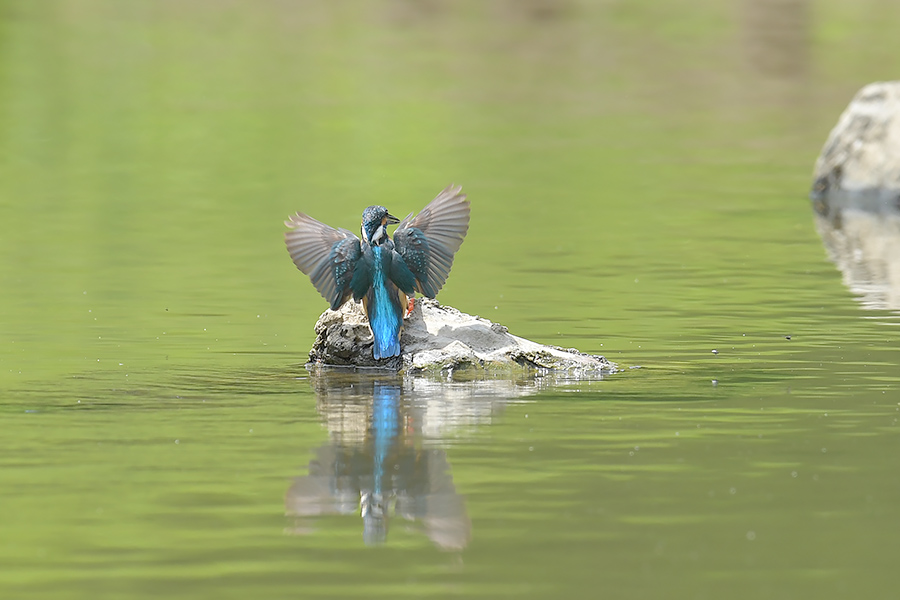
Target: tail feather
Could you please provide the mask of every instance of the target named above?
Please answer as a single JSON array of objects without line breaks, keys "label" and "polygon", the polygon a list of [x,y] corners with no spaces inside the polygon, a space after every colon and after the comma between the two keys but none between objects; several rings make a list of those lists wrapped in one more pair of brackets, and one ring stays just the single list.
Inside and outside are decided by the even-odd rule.
[{"label": "tail feather", "polygon": [[394,357],[399,355],[401,351],[399,340],[399,333],[386,339],[376,335],[373,351],[374,358],[377,360],[384,358]]},{"label": "tail feather", "polygon": [[400,331],[403,325],[402,310],[399,300],[399,291],[390,284],[386,285],[380,284],[369,290],[366,306],[369,325],[374,337],[373,355],[376,360],[396,356],[401,353],[400,342]]}]

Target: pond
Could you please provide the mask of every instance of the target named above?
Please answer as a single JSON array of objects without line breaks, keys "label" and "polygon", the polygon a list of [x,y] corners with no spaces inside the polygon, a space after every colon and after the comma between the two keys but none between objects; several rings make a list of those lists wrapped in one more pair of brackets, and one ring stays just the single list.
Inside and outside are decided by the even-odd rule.
[{"label": "pond", "polygon": [[[900,353],[896,307],[862,295],[828,259],[808,197],[813,163],[837,117],[862,84],[896,77],[898,5],[882,0],[683,2],[497,1],[260,2],[67,0],[0,2],[0,223],[2,450],[0,457],[0,596],[12,598],[562,597],[827,598],[892,596],[900,526],[896,458],[900,444]],[[283,249],[283,220],[298,209],[332,225],[357,230],[363,207],[381,203],[399,217],[418,210],[450,182],[462,184],[472,203],[472,224],[439,300],[506,325],[515,335],[608,357],[622,370],[599,381],[536,377],[465,381],[404,378],[385,373],[310,373],[304,367],[317,317],[328,306]]]}]

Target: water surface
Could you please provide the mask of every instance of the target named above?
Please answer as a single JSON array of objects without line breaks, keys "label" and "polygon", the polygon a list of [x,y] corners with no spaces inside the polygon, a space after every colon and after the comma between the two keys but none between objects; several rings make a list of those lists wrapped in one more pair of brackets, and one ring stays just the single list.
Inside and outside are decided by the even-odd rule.
[{"label": "water surface", "polygon": [[[8,0],[0,4],[0,223],[2,329],[0,333],[2,596],[19,598],[474,597],[890,597],[894,592],[900,497],[896,474],[900,404],[896,312],[861,298],[827,257],[807,198],[813,161],[842,108],[863,83],[896,76],[897,7],[886,1],[675,3],[496,2],[220,3]],[[326,305],[282,248],[282,220],[296,209],[355,231],[363,207],[379,202],[399,216],[420,208],[450,181],[463,184],[474,206],[471,226],[440,301],[503,323],[519,336],[608,356],[625,370],[602,381],[423,381],[385,375],[312,375],[303,367],[317,317]]]}]

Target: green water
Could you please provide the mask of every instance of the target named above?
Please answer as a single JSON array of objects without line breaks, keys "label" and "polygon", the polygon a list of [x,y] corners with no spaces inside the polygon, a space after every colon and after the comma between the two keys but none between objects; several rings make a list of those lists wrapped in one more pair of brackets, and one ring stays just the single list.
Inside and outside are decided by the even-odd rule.
[{"label": "green water", "polygon": [[[0,596],[7,598],[497,597],[556,598],[889,598],[896,594],[900,360],[894,312],[864,309],[826,258],[806,196],[813,162],[841,110],[862,84],[896,77],[898,6],[886,0],[802,2],[402,2],[185,2],[6,0],[0,3],[0,428]],[[503,323],[519,336],[608,356],[626,370],[599,382],[441,382],[358,375],[310,376],[303,366],[324,301],[291,263],[282,243],[283,219],[295,210],[355,231],[363,207],[379,202],[399,216],[420,208],[449,182],[462,183],[472,202],[472,224],[440,301]],[[383,506],[360,500],[378,484]]]}]

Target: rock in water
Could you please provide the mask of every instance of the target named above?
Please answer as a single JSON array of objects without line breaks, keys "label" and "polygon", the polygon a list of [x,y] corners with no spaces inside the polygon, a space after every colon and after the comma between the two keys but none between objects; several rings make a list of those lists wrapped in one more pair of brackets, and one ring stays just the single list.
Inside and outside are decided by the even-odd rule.
[{"label": "rock in water", "polygon": [[876,309],[900,309],[900,81],[869,84],[858,92],[831,132],[815,165],[813,185],[810,196],[816,216],[816,225],[831,259],[843,274],[845,284],[858,296],[863,306]]},{"label": "rock in water", "polygon": [[815,165],[813,187],[811,195],[820,214],[827,213],[830,198],[837,192],[867,192],[871,194],[873,203],[879,197],[896,200],[896,192],[900,191],[900,82],[880,82],[867,85],[859,91],[840,117],[837,124],[831,132]]},{"label": "rock in water", "polygon": [[373,358],[373,339],[361,303],[348,301],[338,311],[326,310],[315,324],[316,340],[308,358],[312,365],[379,367],[412,373],[431,371],[454,371],[460,369],[483,371],[539,370],[568,373],[574,377],[595,377],[614,372],[617,366],[602,357],[582,353],[575,350],[543,345],[510,334],[506,327],[482,318],[466,314],[427,298],[417,298],[413,312],[405,322],[401,338],[401,356],[377,361]]}]

